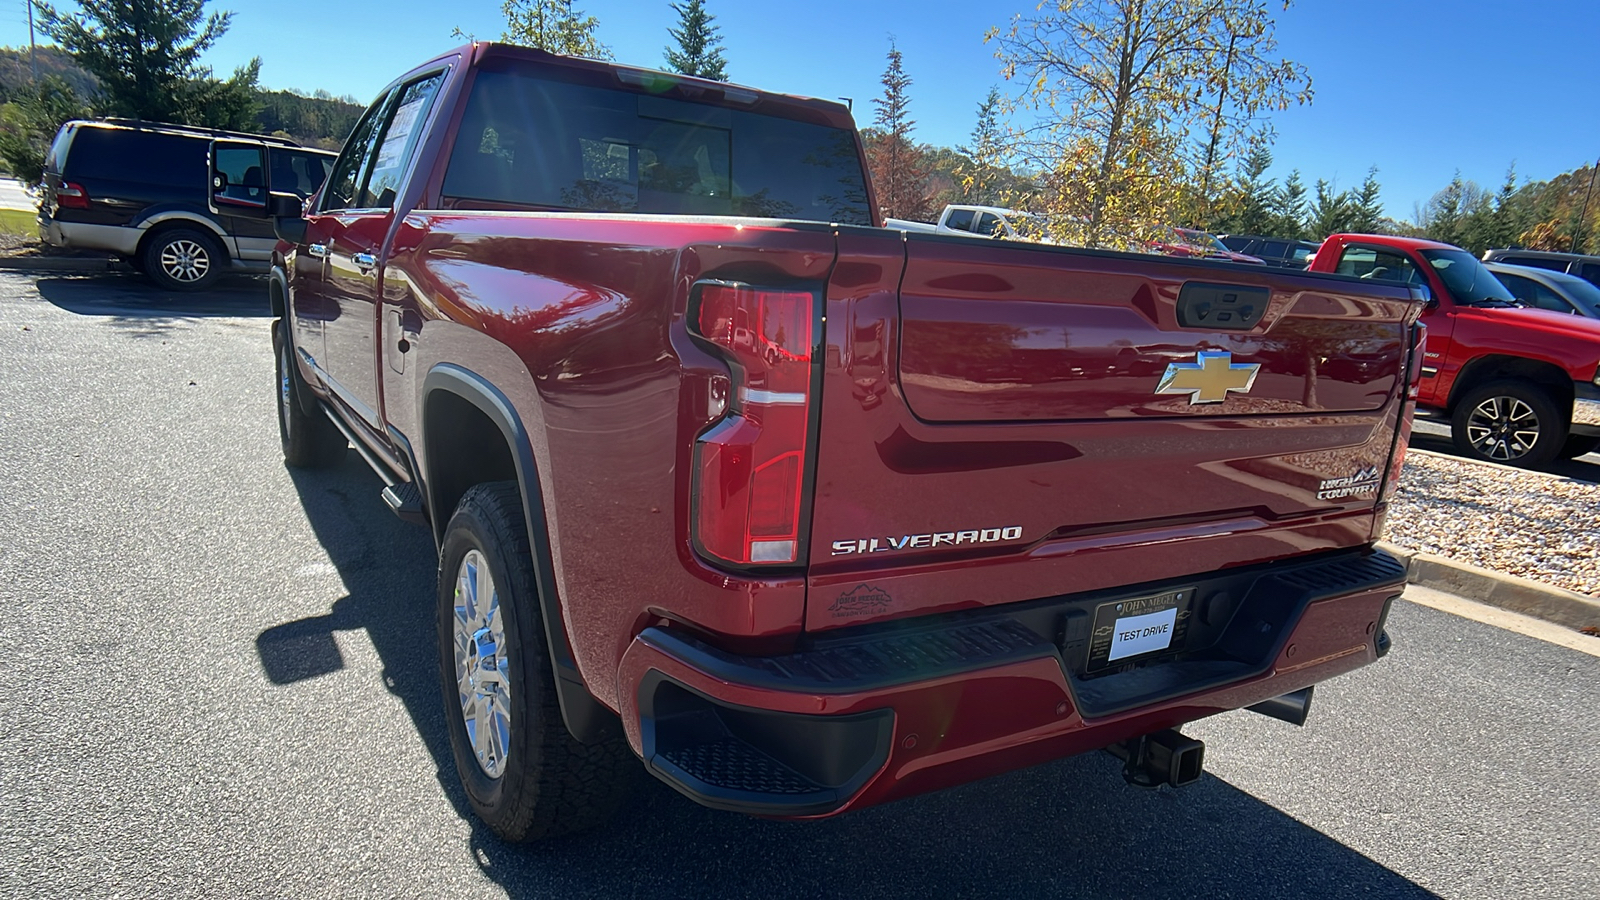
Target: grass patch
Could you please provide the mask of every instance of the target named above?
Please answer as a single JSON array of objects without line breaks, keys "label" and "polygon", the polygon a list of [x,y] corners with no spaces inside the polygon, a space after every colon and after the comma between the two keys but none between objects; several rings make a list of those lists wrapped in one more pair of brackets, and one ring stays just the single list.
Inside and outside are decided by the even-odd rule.
[{"label": "grass patch", "polygon": [[34,238],[38,238],[37,214],[31,211],[4,209],[0,209],[0,234]]}]

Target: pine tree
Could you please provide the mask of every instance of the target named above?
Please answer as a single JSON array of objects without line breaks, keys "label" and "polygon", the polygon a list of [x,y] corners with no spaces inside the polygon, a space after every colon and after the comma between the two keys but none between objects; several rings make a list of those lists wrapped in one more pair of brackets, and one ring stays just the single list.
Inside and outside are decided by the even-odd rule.
[{"label": "pine tree", "polygon": [[1273,158],[1266,140],[1252,141],[1246,156],[1239,165],[1229,212],[1214,222],[1214,227],[1223,233],[1269,235],[1273,233],[1276,225],[1272,211],[1275,188],[1275,180],[1265,178],[1266,171],[1272,166]]},{"label": "pine tree", "polygon": [[1274,236],[1290,239],[1304,239],[1306,232],[1306,189],[1301,179],[1299,169],[1294,169],[1287,177],[1282,186],[1273,193],[1272,204]]},{"label": "pine tree", "polygon": [[887,67],[881,81],[885,88],[883,96],[872,101],[878,108],[875,118],[875,128],[867,143],[868,166],[874,182],[879,206],[884,216],[909,219],[925,219],[931,216],[927,195],[928,170],[922,152],[910,138],[916,122],[910,118],[907,90],[913,80],[904,72],[902,54],[891,39]]},{"label": "pine tree", "polygon": [[1463,208],[1462,200],[1465,185],[1458,169],[1450,184],[1430,199],[1427,209],[1426,221],[1418,223],[1424,226],[1426,238],[1450,244],[1458,244],[1461,239]]},{"label": "pine tree", "polygon": [[705,12],[703,0],[690,0],[685,4],[669,4],[679,15],[679,26],[668,30],[677,47],[668,46],[665,51],[665,59],[670,69],[681,74],[719,81],[727,81],[726,67],[718,26],[712,25],[716,17]]},{"label": "pine tree", "polygon": [[258,107],[254,98],[260,63],[259,57],[237,70],[229,80],[215,79],[211,69],[199,63],[200,56],[229,30],[231,12],[205,12],[205,0],[80,0],[77,13],[62,13],[46,2],[35,2],[42,31],[75,57],[78,64],[100,82],[102,113],[186,124],[228,128],[249,127]]},{"label": "pine tree", "polygon": [[1347,224],[1353,219],[1353,204],[1348,193],[1337,191],[1334,185],[1324,179],[1320,179],[1315,183],[1314,196],[1307,225],[1310,239],[1319,241],[1325,239],[1328,235],[1356,230]]},{"label": "pine tree", "polygon": [[1505,180],[1496,195],[1494,203],[1493,224],[1490,235],[1492,248],[1508,248],[1526,228],[1523,219],[1522,204],[1518,202],[1517,179],[1514,161],[1508,168]]},{"label": "pine tree", "polygon": [[1358,233],[1376,233],[1382,228],[1383,206],[1380,198],[1381,187],[1377,179],[1377,166],[1371,166],[1361,186],[1352,199],[1354,205],[1353,214],[1349,224],[1351,231]]}]

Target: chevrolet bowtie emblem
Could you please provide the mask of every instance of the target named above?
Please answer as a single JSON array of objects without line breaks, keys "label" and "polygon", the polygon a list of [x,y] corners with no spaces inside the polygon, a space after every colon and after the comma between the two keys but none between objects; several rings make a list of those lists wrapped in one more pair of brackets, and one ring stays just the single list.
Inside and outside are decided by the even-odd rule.
[{"label": "chevrolet bowtie emblem", "polygon": [[1191,404],[1223,402],[1231,391],[1249,392],[1260,369],[1260,364],[1233,364],[1230,351],[1201,351],[1196,353],[1196,362],[1173,363],[1168,366],[1155,392],[1159,394],[1189,394]]}]

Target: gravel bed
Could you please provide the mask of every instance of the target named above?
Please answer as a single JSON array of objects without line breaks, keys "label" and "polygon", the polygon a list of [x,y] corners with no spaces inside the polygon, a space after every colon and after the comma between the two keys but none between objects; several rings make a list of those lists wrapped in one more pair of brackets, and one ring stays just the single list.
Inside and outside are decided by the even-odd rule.
[{"label": "gravel bed", "polygon": [[1400,486],[1387,518],[1386,538],[1397,545],[1592,595],[1600,593],[1600,484],[1476,463],[1458,458],[1414,451],[1407,456]]}]

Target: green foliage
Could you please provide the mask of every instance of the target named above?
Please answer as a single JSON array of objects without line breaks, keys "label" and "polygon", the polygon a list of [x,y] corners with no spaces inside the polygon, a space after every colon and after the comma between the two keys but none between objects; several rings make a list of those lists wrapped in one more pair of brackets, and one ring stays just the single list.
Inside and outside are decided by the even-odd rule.
[{"label": "green foliage", "polygon": [[670,70],[686,75],[721,81],[727,81],[726,66],[718,26],[712,24],[716,18],[705,11],[703,0],[689,0],[684,4],[673,3],[669,6],[680,15],[678,28],[669,28],[669,34],[676,43],[676,49],[669,45],[665,51],[665,59]]},{"label": "green foliage", "polygon": [[77,13],[63,13],[42,0],[35,0],[42,31],[73,56],[78,65],[99,81],[101,93],[95,105],[102,114],[223,128],[246,126],[254,120],[256,79],[259,73],[259,58],[236,70],[229,79],[219,79],[198,60],[228,29],[231,12],[205,12],[205,0],[80,0]]},{"label": "green foliage", "polygon": [[598,20],[575,8],[571,0],[504,0],[501,8],[508,24],[500,39],[505,41],[565,55],[607,60],[613,58],[612,50],[597,38]]},{"label": "green foliage", "polygon": [[36,89],[33,73],[36,69],[40,78],[54,74],[65,80],[77,97],[87,100],[97,97],[101,91],[98,81],[76,63],[72,56],[57,46],[45,44],[32,49],[25,47],[16,48],[0,47],[0,102],[10,101],[19,94],[33,93]]},{"label": "green foliage", "polygon": [[364,109],[361,105],[320,92],[316,95],[306,96],[290,91],[262,91],[256,96],[260,106],[256,124],[251,130],[263,133],[287,135],[304,144],[337,150],[352,130]]},{"label": "green foliage", "polygon": [[51,74],[42,77],[32,91],[15,93],[12,100],[0,107],[0,158],[13,173],[27,185],[40,182],[45,155],[61,124],[86,113],[85,106],[66,79],[59,75]]},{"label": "green foliage", "polygon": [[976,205],[999,205],[1017,191],[1016,177],[1005,165],[1007,135],[1000,125],[998,117],[1002,102],[999,90],[992,87],[986,97],[979,105],[975,124],[968,147],[959,148],[958,154],[962,160],[953,173],[958,178],[960,203]]},{"label": "green foliage", "polygon": [[1287,177],[1282,186],[1274,189],[1271,196],[1272,227],[1268,233],[1272,236],[1290,239],[1302,239],[1306,237],[1306,220],[1307,216],[1306,191],[1298,169],[1294,169]]}]

